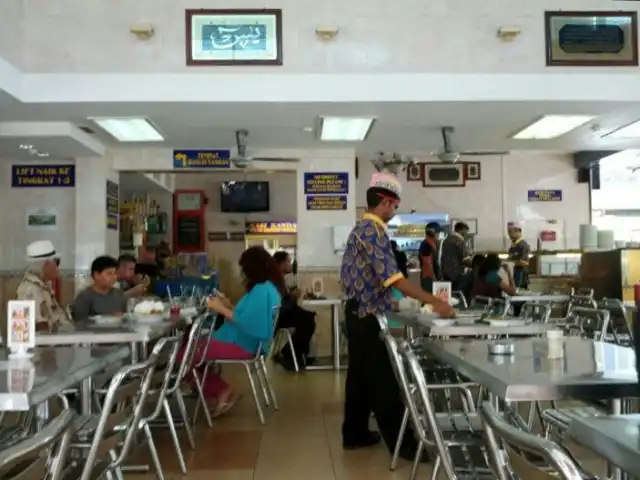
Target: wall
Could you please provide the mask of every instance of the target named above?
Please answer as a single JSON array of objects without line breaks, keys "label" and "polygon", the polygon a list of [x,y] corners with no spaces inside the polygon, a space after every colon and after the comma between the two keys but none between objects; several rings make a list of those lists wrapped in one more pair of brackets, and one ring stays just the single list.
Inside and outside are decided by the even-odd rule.
[{"label": "wall", "polygon": [[[75,242],[74,236],[76,217],[76,200],[74,188],[11,188],[11,168],[13,164],[73,164],[74,162],[50,160],[46,161],[39,161],[3,159],[0,163],[0,175],[1,195],[3,208],[2,222],[4,227],[0,231],[0,270],[22,270],[26,264],[25,246],[33,241],[47,239],[53,243],[61,258],[63,268],[74,269]],[[54,208],[57,214],[57,225],[55,229],[47,230],[28,230],[26,216],[28,211],[42,208]]]},{"label": "wall", "polygon": [[[610,10],[617,7],[609,0],[495,0],[487,6],[487,2],[463,0],[400,0],[393,2],[382,0],[328,0],[321,2],[310,0],[282,0],[269,6],[283,9],[283,45],[285,64],[281,67],[251,68],[251,73],[448,72],[545,72],[544,10]],[[212,8],[206,0],[137,0],[133,2],[106,2],[102,0],[22,0],[26,20],[23,29],[24,57],[19,67],[32,72],[186,72],[184,9]],[[156,37],[141,42],[129,32],[130,24],[149,21],[155,25]],[[317,39],[314,32],[318,25],[338,26],[341,30],[334,44],[327,44]],[[495,34],[501,26],[518,26],[523,33],[512,43],[501,42]],[[238,8],[264,8],[268,5],[261,0],[244,0]],[[628,72],[623,68],[599,68],[597,72]],[[219,72],[246,71],[246,67],[232,68],[226,67]],[[624,10],[637,10],[632,2],[624,2]],[[562,73],[563,69],[554,68],[553,73]],[[191,73],[202,73],[191,67]]]},{"label": "wall", "polygon": [[21,65],[23,60],[23,49],[24,43],[22,40],[22,36],[25,19],[23,14],[24,10],[24,3],[20,0],[2,0],[1,6],[0,23],[0,57],[14,65],[14,66]]},{"label": "wall", "polygon": [[[514,152],[504,157],[472,157],[469,161],[481,161],[481,181],[468,181],[464,188],[423,188],[421,182],[403,182],[403,193],[400,211],[407,212],[413,209],[420,213],[447,213],[454,218],[478,218],[477,249],[502,249],[506,244],[506,224],[510,221],[525,221],[525,234],[527,234],[526,221],[531,227],[541,220],[553,219],[563,222],[567,248],[578,248],[578,225],[590,222],[589,184],[579,184],[571,155],[527,152]],[[369,161],[360,160],[360,174],[356,184],[358,206],[364,206],[366,188],[374,170]],[[559,189],[563,191],[563,202],[527,202],[527,191],[531,189]],[[405,178],[401,172],[400,179]]]}]

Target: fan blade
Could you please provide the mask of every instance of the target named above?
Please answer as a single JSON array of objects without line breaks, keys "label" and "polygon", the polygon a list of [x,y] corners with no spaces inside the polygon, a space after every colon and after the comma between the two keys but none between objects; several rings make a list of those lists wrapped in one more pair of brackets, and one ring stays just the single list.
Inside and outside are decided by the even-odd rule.
[{"label": "fan blade", "polygon": [[252,159],[253,161],[270,162],[278,162],[293,163],[297,163],[301,160],[297,158],[289,158],[269,157],[253,157]]},{"label": "fan blade", "polygon": [[462,152],[458,152],[463,156],[498,156],[507,155],[511,152],[507,151],[464,151]]}]

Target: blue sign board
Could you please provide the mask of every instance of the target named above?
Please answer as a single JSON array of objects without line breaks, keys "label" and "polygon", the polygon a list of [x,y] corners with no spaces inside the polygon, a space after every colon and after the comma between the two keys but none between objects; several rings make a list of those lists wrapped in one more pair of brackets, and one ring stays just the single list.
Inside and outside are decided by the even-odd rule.
[{"label": "blue sign board", "polygon": [[12,165],[11,170],[11,177],[12,187],[24,188],[35,187],[75,187],[75,165],[46,165],[23,164],[21,165]]},{"label": "blue sign board", "polygon": [[304,175],[304,194],[348,194],[348,172],[306,172]]},{"label": "blue sign board", "polygon": [[317,211],[342,210],[347,210],[347,195],[306,195],[306,210]]},{"label": "blue sign board", "polygon": [[231,150],[174,150],[173,155],[173,167],[176,169],[197,169],[201,168],[218,169],[230,168],[231,164],[230,158],[231,154]]},{"label": "blue sign board", "polygon": [[562,201],[562,190],[528,190],[528,202],[557,202]]}]

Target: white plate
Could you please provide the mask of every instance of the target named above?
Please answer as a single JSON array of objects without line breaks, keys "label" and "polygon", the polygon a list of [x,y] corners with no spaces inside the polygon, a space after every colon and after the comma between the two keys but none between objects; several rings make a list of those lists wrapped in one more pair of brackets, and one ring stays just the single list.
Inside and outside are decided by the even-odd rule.
[{"label": "white plate", "polygon": [[505,327],[518,327],[527,325],[527,320],[523,319],[512,319],[506,320],[487,320],[490,326]]},{"label": "white plate", "polygon": [[97,325],[102,326],[117,325],[121,324],[123,320],[121,317],[113,316],[106,316],[99,315],[95,316],[92,316],[88,319],[92,321]]},{"label": "white plate", "polygon": [[452,319],[433,319],[429,321],[434,325],[432,326],[441,327],[445,327],[453,325],[456,321]]},{"label": "white plate", "polygon": [[132,314],[131,317],[133,321],[140,323],[159,323],[165,320],[165,314],[154,314],[146,315],[136,314]]}]

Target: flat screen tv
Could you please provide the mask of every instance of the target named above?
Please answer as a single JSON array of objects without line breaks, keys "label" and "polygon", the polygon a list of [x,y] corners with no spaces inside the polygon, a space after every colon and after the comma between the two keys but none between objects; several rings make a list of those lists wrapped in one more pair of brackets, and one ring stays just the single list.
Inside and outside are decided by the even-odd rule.
[{"label": "flat screen tv", "polygon": [[270,209],[270,203],[269,182],[263,181],[227,181],[221,183],[221,211],[227,213],[239,213],[268,212]]}]

